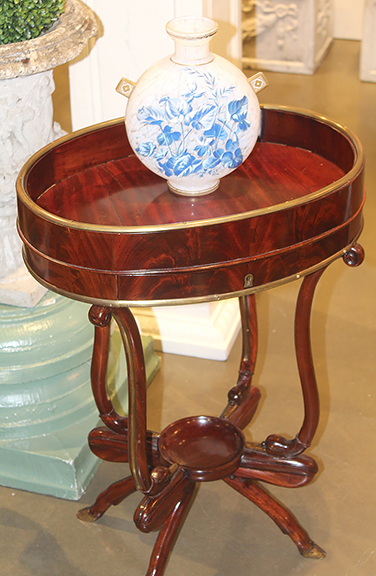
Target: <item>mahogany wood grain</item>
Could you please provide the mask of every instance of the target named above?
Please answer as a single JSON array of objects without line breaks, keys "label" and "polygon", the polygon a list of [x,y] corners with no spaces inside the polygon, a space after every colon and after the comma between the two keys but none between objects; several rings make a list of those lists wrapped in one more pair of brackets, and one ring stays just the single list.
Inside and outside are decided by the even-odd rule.
[{"label": "mahogany wood grain", "polygon": [[143,167],[135,156],[130,156],[93,167],[54,184],[38,197],[37,204],[52,214],[73,221],[97,225],[134,227],[187,222],[217,218],[269,207],[305,196],[338,180],[346,174],[339,167],[309,151],[279,144],[259,142],[247,161],[222,181],[215,193],[215,203],[212,195],[195,198],[184,198],[169,192],[165,181]]},{"label": "mahogany wood grain", "polygon": [[157,495],[153,496],[146,495],[141,501],[135,512],[134,517],[135,524],[140,531],[147,533],[154,531],[159,530],[174,510],[176,503],[184,499],[188,489],[192,486],[192,482],[188,479],[182,470],[178,469],[172,477],[171,481],[167,487]]},{"label": "mahogany wood grain", "polygon": [[239,297],[239,302],[242,330],[242,354],[237,384],[228,392],[228,403],[220,417],[226,419],[237,426],[238,428],[243,429],[249,424],[253,417],[257,408],[261,394],[259,390],[252,385],[252,378],[254,373],[257,355],[258,343],[257,309],[256,307],[255,294]]},{"label": "mahogany wood grain", "polygon": [[186,488],[184,496],[176,503],[172,512],[163,525],[158,535],[156,542],[154,546],[146,576],[162,576],[174,544],[183,523],[193,496],[195,492],[195,483],[188,480],[186,483]]},{"label": "mahogany wood grain", "polygon": [[[168,191],[166,182],[146,169],[135,157],[127,141],[122,120],[105,123],[61,139],[42,150],[24,166],[17,183],[19,219],[18,226],[24,245],[25,264],[39,281],[57,292],[93,303],[89,318],[96,328],[91,376],[94,397],[104,425],[90,432],[89,443],[92,451],[104,460],[130,464],[132,476],[118,481],[101,493],[93,505],[77,513],[81,520],[94,521],[137,489],[143,494],[133,520],[142,532],[159,531],[146,576],[162,576],[170,552],[193,495],[196,483],[221,479],[268,514],[306,557],[322,558],[324,554],[290,513],[256,482],[260,481],[288,488],[302,487],[313,479],[318,469],[314,459],[301,454],[311,443],[318,424],[319,402],[310,346],[310,314],[315,287],[325,267],[341,255],[348,266],[359,266],[365,253],[356,241],[363,227],[364,182],[362,149],[356,137],[340,126],[317,115],[294,109],[263,107],[259,143],[243,165],[223,179],[215,194],[197,198],[180,197]],[[191,416],[170,424],[160,434],[147,430],[145,362],[139,332],[129,306],[218,299],[235,295],[239,296],[243,338],[241,362],[237,381],[228,394],[227,405],[220,416]],[[296,353],[304,403],[304,420],[299,432],[292,440],[273,433],[261,444],[246,442],[241,430],[248,425],[256,411],[261,392],[251,384],[257,355],[257,318],[254,292],[301,276],[305,276],[298,298],[295,321]],[[106,379],[111,318],[118,323],[127,359],[129,402],[128,418],[117,414],[108,393]]]},{"label": "mahogany wood grain", "polygon": [[83,508],[77,512],[77,518],[86,522],[95,522],[107,511],[110,506],[114,505],[114,506],[118,505],[127,497],[136,491],[136,486],[132,476],[126,478],[112,484],[102,492],[98,496],[94,504],[89,507]]},{"label": "mahogany wood grain", "polygon": [[[319,200],[314,200],[305,206],[287,207],[283,210],[252,216],[239,220],[210,225],[186,227],[170,230],[154,229],[145,233],[134,231],[102,232],[87,230],[81,230],[48,222],[33,217],[28,224],[27,215],[21,210],[19,215],[21,233],[27,244],[46,257],[70,265],[87,267],[97,270],[120,272],[134,271],[162,270],[166,268],[182,268],[194,265],[206,266],[229,262],[233,259],[248,259],[268,252],[286,249],[300,243],[308,242],[331,232],[333,228],[344,227],[358,213],[362,206],[364,190],[358,191],[355,187],[351,196],[352,204],[348,205],[349,200],[346,193]],[[81,243],[81,250],[75,249],[75,242]],[[279,234],[269,234],[278,226]],[[170,245],[174,241],[175,251]]]},{"label": "mahogany wood grain", "polygon": [[[114,462],[129,462],[128,454],[129,448],[127,429],[127,424],[125,424],[124,429],[119,432],[115,432],[105,427],[97,427],[90,432],[88,438],[90,449],[94,454],[103,460]],[[159,434],[148,430],[146,434],[147,453],[148,463],[151,468],[159,466],[160,462],[157,445],[158,444]]]},{"label": "mahogany wood grain", "polygon": [[305,277],[301,286],[297,302],[295,321],[295,348],[298,367],[303,396],[304,408],[304,418],[302,426],[295,438],[291,440],[275,435],[270,435],[265,442],[265,447],[268,452],[277,456],[296,456],[300,454],[310,446],[319,422],[319,398],[311,351],[310,330],[310,318],[313,298],[316,286],[325,269],[323,268]]},{"label": "mahogany wood grain", "polygon": [[303,556],[320,559],[325,557],[326,553],[310,539],[307,533],[301,526],[290,512],[283,506],[271,495],[260,486],[251,480],[243,480],[236,478],[226,478],[224,481],[238,492],[246,497],[250,500],[266,513],[277,525],[281,529],[283,533],[288,535],[298,548],[299,551]]},{"label": "mahogany wood grain", "polygon": [[171,464],[176,463],[192,481],[205,482],[221,479],[234,473],[239,466],[245,443],[244,436],[237,427],[227,420],[210,416],[193,416],[176,421],[165,428],[160,435],[158,447],[162,459]]},{"label": "mahogany wood grain", "polygon": [[[208,299],[218,299],[223,295],[228,296],[232,293],[244,290],[245,277],[252,273],[254,278],[253,285],[254,289],[266,289],[269,283],[282,281],[287,278],[306,273],[311,267],[319,266],[328,259],[341,255],[341,248],[348,247],[361,232],[363,221],[360,211],[354,219],[332,231],[313,240],[280,250],[274,250],[244,259],[235,259],[222,263],[205,266],[193,266],[185,268],[170,267],[160,270],[133,270],[120,273],[82,268],[50,260],[26,246],[24,250],[26,261],[32,272],[52,289],[64,291],[67,295],[89,301],[103,297],[103,301],[124,301],[128,304],[143,303],[147,305],[149,301],[163,304],[167,300],[189,299],[204,297]],[[277,223],[273,230],[278,229]]]},{"label": "mahogany wood grain", "polygon": [[233,476],[239,478],[261,480],[268,483],[290,488],[303,486],[311,481],[318,471],[318,467],[315,461],[308,456],[302,455],[295,457],[284,455],[280,457],[269,454],[264,445],[252,443],[247,443],[243,453],[240,466]]},{"label": "mahogany wood grain", "polygon": [[25,259],[34,275],[48,286],[80,299],[128,303],[152,301],[156,303],[181,299],[183,287],[185,298],[213,299],[244,291],[245,276],[254,275],[254,289],[260,289],[318,266],[324,261],[336,257],[343,248],[351,245],[361,231],[364,196],[362,154],[356,139],[336,125],[316,116],[294,110],[266,108],[262,110],[262,131],[255,149],[243,165],[222,180],[219,188],[214,194],[197,198],[181,197],[169,192],[165,181],[146,169],[133,154],[127,142],[121,120],[67,137],[50,146],[25,167],[18,182],[19,210],[19,230],[25,245]]},{"label": "mahogany wood grain", "polygon": [[125,434],[127,427],[120,433],[116,433],[106,427],[99,427],[94,429],[89,433],[88,440],[91,451],[100,459],[113,462],[129,462],[128,449],[129,447],[127,434]]}]

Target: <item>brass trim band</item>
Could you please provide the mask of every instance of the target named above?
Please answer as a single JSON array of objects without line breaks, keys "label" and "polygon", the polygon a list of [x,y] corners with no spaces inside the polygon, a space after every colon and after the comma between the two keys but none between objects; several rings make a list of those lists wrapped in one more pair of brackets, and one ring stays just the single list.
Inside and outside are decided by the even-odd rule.
[{"label": "brass trim band", "polygon": [[233,292],[220,294],[215,294],[186,298],[175,298],[156,300],[108,300],[101,298],[90,297],[70,292],[56,287],[37,275],[29,265],[23,251],[25,265],[34,279],[48,289],[61,295],[87,304],[111,307],[129,307],[133,308],[194,304],[217,301],[249,295],[280,286],[304,277],[317,271],[318,270],[327,266],[332,262],[346,254],[356,242],[361,233],[361,229],[355,239],[348,245],[328,258],[311,267],[279,280]]}]

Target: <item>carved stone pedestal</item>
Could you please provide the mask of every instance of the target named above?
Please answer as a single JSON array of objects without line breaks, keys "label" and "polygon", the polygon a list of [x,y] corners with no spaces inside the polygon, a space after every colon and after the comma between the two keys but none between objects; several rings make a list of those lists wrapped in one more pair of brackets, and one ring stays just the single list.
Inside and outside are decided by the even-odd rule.
[{"label": "carved stone pedestal", "polygon": [[[34,309],[0,305],[0,485],[13,487],[73,500],[79,499],[89,483],[100,462],[90,450],[87,441],[88,431],[98,424],[98,411],[91,394],[90,371],[93,340],[93,330],[87,318],[88,306],[49,292]],[[117,405],[121,402],[126,407],[128,399],[125,360],[121,347],[120,335],[116,330],[111,337],[108,371],[109,393]],[[158,369],[160,360],[155,354],[152,339],[144,338],[142,342],[146,366],[147,381],[150,382]]]},{"label": "carved stone pedestal", "polygon": [[332,40],[332,0],[243,0],[243,66],[252,68],[283,72],[306,74],[313,74],[326,55]]},{"label": "carved stone pedestal", "polygon": [[16,230],[16,178],[25,161],[41,148],[63,134],[59,125],[53,123],[53,109],[51,96],[54,89],[52,69],[79,55],[89,38],[97,33],[96,16],[79,0],[67,0],[64,12],[51,30],[36,39],[0,46],[0,484],[68,498],[78,498],[87,484],[97,463],[88,450],[85,438],[87,430],[98,417],[90,395],[89,380],[92,331],[87,319],[87,307],[55,296],[46,294],[29,274],[22,262],[21,243]]}]

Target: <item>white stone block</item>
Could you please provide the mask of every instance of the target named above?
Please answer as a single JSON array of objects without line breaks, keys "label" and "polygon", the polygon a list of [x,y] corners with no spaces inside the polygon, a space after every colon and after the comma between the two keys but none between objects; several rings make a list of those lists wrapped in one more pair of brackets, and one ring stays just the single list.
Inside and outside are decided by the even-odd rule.
[{"label": "white stone block", "polygon": [[332,0],[245,0],[243,4],[243,65],[256,69],[305,74],[313,74],[325,56],[333,38],[332,29]]},{"label": "white stone block", "polygon": [[360,70],[360,79],[364,81],[376,82],[376,0],[366,0],[364,8],[363,25],[363,35],[361,47]]},{"label": "white stone block", "polygon": [[141,330],[144,335],[153,337],[155,348],[164,352],[182,355],[223,361],[227,359],[241,326],[238,299],[231,299],[205,304],[196,304],[185,306],[155,307],[151,309],[141,308],[133,310]]}]

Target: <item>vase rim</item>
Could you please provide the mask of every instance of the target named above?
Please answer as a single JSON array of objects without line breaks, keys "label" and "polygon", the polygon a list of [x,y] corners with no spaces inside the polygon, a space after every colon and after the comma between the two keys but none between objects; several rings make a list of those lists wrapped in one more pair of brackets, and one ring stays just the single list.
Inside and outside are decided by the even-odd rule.
[{"label": "vase rim", "polygon": [[218,30],[218,23],[209,18],[197,16],[184,16],[170,20],[166,25],[166,30],[169,35],[174,38],[190,41],[194,41],[202,39],[207,39],[213,36]]}]

